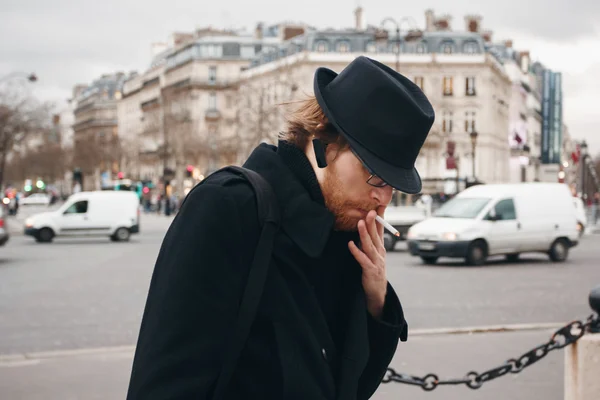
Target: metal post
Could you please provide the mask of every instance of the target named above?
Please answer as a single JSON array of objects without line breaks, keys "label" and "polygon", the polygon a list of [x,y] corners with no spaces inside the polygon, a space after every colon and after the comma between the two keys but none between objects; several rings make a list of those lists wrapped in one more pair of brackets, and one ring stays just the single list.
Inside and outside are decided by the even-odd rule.
[{"label": "metal post", "polygon": [[476,142],[474,141],[472,141],[472,175],[474,182],[476,179],[475,175],[476,163]]}]

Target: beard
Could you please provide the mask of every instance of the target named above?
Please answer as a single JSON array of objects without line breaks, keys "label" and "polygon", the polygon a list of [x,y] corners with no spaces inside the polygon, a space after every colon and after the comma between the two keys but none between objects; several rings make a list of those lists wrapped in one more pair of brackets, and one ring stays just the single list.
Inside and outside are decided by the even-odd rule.
[{"label": "beard", "polygon": [[325,173],[324,182],[322,189],[326,207],[334,214],[335,218],[334,230],[343,231],[357,231],[357,224],[361,218],[353,215],[348,214],[350,210],[357,209],[368,211],[377,209],[377,204],[373,201],[354,201],[346,198],[342,185],[335,168],[335,164],[331,164],[327,169]]}]

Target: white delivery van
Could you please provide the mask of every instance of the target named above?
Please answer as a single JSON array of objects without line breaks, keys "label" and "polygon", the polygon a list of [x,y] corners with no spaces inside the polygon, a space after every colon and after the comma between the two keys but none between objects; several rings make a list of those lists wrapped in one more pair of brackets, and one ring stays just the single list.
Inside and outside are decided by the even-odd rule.
[{"label": "white delivery van", "polygon": [[570,247],[577,245],[579,238],[578,224],[573,198],[566,185],[557,183],[523,183],[512,184],[477,185],[465,190],[439,208],[432,217],[412,226],[407,234],[409,250],[413,256],[419,256],[425,263],[433,264],[441,257],[464,258],[469,265],[480,265],[485,263],[487,257],[493,255],[506,255],[509,260],[516,260],[522,252],[542,252],[548,254],[552,261],[566,261]]},{"label": "white delivery van", "polygon": [[139,198],[135,192],[125,191],[97,191],[93,192],[81,192],[70,196],[60,208],[54,211],[41,213],[26,219],[25,224],[25,234],[33,237],[39,242],[51,242],[54,237],[95,236],[108,236],[114,241],[127,241],[131,234],[139,233]]}]

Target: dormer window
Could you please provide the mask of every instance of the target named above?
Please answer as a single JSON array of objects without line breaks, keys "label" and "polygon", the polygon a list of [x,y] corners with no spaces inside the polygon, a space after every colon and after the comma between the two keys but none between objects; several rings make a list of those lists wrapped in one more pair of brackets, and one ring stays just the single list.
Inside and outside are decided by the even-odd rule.
[{"label": "dormer window", "polygon": [[325,52],[329,51],[329,46],[327,42],[325,41],[318,41],[315,45],[315,50],[318,52]]},{"label": "dormer window", "polygon": [[445,42],[447,43],[442,43],[440,47],[440,52],[444,54],[452,54],[454,51],[454,44],[450,42]]},{"label": "dormer window", "polygon": [[479,52],[479,45],[475,42],[466,42],[463,46],[463,52],[466,54],[475,54]]},{"label": "dormer window", "polygon": [[348,42],[346,41],[342,41],[337,43],[337,52],[344,53],[346,53],[350,51],[350,46]]}]

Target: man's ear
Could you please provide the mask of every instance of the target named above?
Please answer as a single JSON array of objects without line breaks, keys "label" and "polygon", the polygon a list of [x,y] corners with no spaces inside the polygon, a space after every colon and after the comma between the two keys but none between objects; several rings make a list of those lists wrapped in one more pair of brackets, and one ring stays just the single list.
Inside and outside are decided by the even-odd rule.
[{"label": "man's ear", "polygon": [[326,149],[327,145],[323,143],[320,139],[316,138],[311,142],[313,142],[313,146],[318,167],[323,168],[327,167],[326,154]]}]

